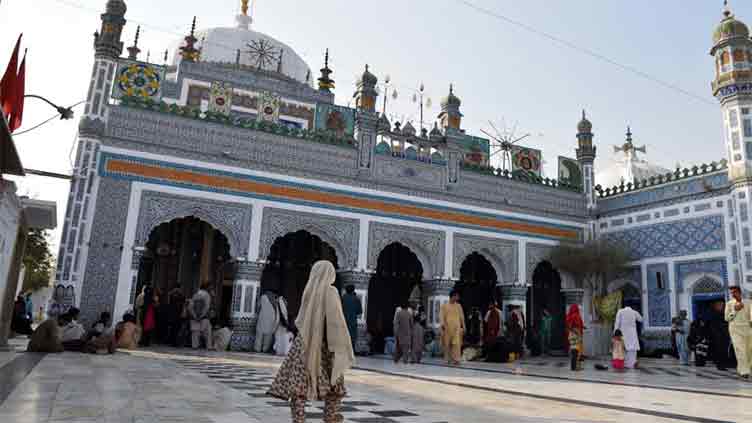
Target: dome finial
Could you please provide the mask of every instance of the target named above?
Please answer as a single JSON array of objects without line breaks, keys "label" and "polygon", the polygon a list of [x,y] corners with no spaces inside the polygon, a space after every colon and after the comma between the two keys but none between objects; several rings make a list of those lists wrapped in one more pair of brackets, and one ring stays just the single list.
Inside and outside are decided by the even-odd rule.
[{"label": "dome finial", "polygon": [[241,14],[244,16],[248,16],[249,2],[249,0],[241,0]]},{"label": "dome finial", "polygon": [[[138,54],[142,51],[138,48],[138,44],[140,33],[140,24],[137,28],[134,39],[134,44],[130,47],[128,47],[129,56],[128,58],[132,60],[137,60],[138,56]],[[147,61],[148,63],[148,58]]]},{"label": "dome finial", "polygon": [[453,93],[453,83],[450,83],[449,92],[450,95],[454,94]]},{"label": "dome finial", "polygon": [[586,113],[585,109],[582,109],[582,119],[585,120],[586,120]]},{"label": "dome finial", "polygon": [[249,6],[250,0],[241,0],[240,14],[236,16],[237,28],[242,29],[249,30],[253,19],[249,14]]},{"label": "dome finial", "polygon": [[626,139],[627,143],[632,144],[632,135],[631,128],[628,124],[627,128]]},{"label": "dome finial", "polygon": [[723,15],[727,17],[731,16],[732,14],[730,7],[728,3],[728,0],[724,0]]}]

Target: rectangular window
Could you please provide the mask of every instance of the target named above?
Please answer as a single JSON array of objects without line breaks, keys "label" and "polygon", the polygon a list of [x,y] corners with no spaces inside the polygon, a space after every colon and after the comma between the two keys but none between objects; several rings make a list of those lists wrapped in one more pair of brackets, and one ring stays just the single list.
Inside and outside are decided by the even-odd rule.
[{"label": "rectangular window", "polygon": [[742,108],[741,110],[741,114],[744,115],[749,115],[750,113],[750,109],[748,108]]},{"label": "rectangular window", "polygon": [[750,232],[749,228],[745,227],[742,230],[742,235],[743,245],[746,247],[750,246]]},{"label": "rectangular window", "polygon": [[752,137],[752,120],[748,119],[744,119],[743,122],[743,133],[744,137]]},{"label": "rectangular window", "polygon": [[731,109],[729,112],[729,124],[731,128],[737,128],[739,124],[738,114],[737,113],[736,109]]},{"label": "rectangular window", "polygon": [[746,222],[749,218],[748,213],[748,207],[746,202],[744,202],[740,204],[740,219],[742,222]]},{"label": "rectangular window", "polygon": [[752,269],[752,252],[747,251],[746,253],[745,251],[745,264],[747,269]]},{"label": "rectangular window", "polygon": [[734,217],[734,208],[732,200],[728,200],[728,209],[729,215],[730,217]]},{"label": "rectangular window", "polygon": [[656,272],[656,285],[658,290],[665,290],[665,284],[662,273],[660,272]]},{"label": "rectangular window", "polygon": [[737,245],[733,245],[732,248],[732,262],[733,264],[737,264],[739,259],[739,253]]},{"label": "rectangular window", "polygon": [[732,241],[736,241],[737,236],[736,233],[736,228],[735,223],[732,222],[730,225],[730,236]]},{"label": "rectangular window", "polygon": [[732,134],[732,146],[734,150],[739,150],[741,147],[741,141],[740,137],[739,132],[735,131]]}]

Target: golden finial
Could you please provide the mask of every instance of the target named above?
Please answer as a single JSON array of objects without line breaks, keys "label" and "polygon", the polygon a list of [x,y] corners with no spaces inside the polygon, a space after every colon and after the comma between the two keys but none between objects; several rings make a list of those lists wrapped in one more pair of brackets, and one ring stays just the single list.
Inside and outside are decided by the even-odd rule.
[{"label": "golden finial", "polygon": [[247,16],[248,16],[249,2],[249,0],[241,0],[241,11],[242,15]]}]

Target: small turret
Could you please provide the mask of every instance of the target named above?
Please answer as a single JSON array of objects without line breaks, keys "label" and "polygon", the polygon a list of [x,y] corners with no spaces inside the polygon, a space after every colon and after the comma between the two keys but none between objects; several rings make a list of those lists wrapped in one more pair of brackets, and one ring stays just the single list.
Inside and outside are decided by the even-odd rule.
[{"label": "small turret", "polygon": [[182,59],[186,61],[197,62],[200,57],[200,50],[196,46],[196,42],[199,40],[195,37],[196,21],[196,17],[194,16],[192,23],[190,34],[184,38],[185,42],[184,46],[180,47],[180,52]]},{"label": "small turret", "polygon": [[363,111],[375,112],[376,101],[378,94],[376,90],[376,86],[378,82],[378,78],[369,71],[369,66],[366,64],[364,72],[356,84],[356,91],[354,95],[356,108]]},{"label": "small turret", "polygon": [[129,59],[133,60],[137,60],[138,58],[138,54],[142,51],[138,48],[138,44],[140,32],[140,26],[138,26],[136,32],[134,40],[134,44],[127,49],[129,53]]},{"label": "small turret", "polygon": [[319,90],[329,93],[335,88],[335,81],[329,78],[333,71],[329,68],[329,51],[330,50],[326,49],[325,56],[325,60],[324,67],[320,69],[321,76],[318,80]]},{"label": "small turret", "polygon": [[460,130],[461,126],[461,119],[463,115],[460,111],[461,101],[453,92],[453,85],[450,83],[449,94],[441,102],[441,111],[438,117],[442,127],[445,129],[449,128],[457,130]]}]

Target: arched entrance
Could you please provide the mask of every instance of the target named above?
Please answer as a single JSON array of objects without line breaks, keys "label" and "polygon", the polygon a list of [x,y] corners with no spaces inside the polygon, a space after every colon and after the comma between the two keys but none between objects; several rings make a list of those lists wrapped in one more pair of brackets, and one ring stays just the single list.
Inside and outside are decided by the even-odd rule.
[{"label": "arched entrance", "polygon": [[396,308],[404,302],[408,301],[415,288],[420,286],[423,273],[423,268],[415,253],[401,243],[392,243],[385,247],[378,256],[376,271],[369,282],[367,313],[367,328],[372,337],[371,351],[379,353],[384,352],[384,338],[393,336],[393,319]]},{"label": "arched entrance", "polygon": [[527,308],[528,314],[527,318],[528,330],[537,330],[540,326],[541,319],[543,315],[543,311],[547,310],[552,317],[551,346],[553,350],[565,350],[565,305],[561,292],[561,278],[559,272],[547,261],[543,261],[537,265],[533,273],[533,285],[529,288],[527,298]]},{"label": "arched entrance", "polygon": [[159,225],[152,230],[146,243],[144,253],[139,264],[137,292],[141,292],[143,285],[150,283],[161,300],[157,318],[157,342],[167,343],[167,323],[170,318],[169,298],[179,298],[175,289],[179,290],[185,298],[190,298],[204,281],[209,283],[209,290],[213,298],[214,318],[221,324],[227,324],[230,319],[230,311],[234,273],[228,240],[225,235],[206,222],[193,216],[175,219]]},{"label": "arched entrance", "polygon": [[[319,237],[308,232],[301,230],[276,239],[271,247],[267,262],[261,277],[261,294],[267,290],[275,292],[285,298],[288,304],[288,316],[290,321],[294,321],[298,313],[303,292],[307,283],[312,266],[316,261],[323,260],[331,261],[338,268],[337,256],[333,247],[323,241]],[[339,281],[335,285],[340,288]]]},{"label": "arched entrance", "polygon": [[460,280],[454,287],[460,292],[460,301],[467,319],[472,311],[477,308],[481,312],[481,316],[485,316],[486,311],[491,302],[494,298],[495,294],[494,290],[497,282],[497,274],[491,263],[482,255],[476,252],[474,252],[466,257],[461,266],[460,271]]},{"label": "arched entrance", "polygon": [[703,276],[695,282],[692,288],[692,320],[702,319],[707,320],[712,308],[714,302],[725,300],[725,290],[721,281],[709,276]]}]

